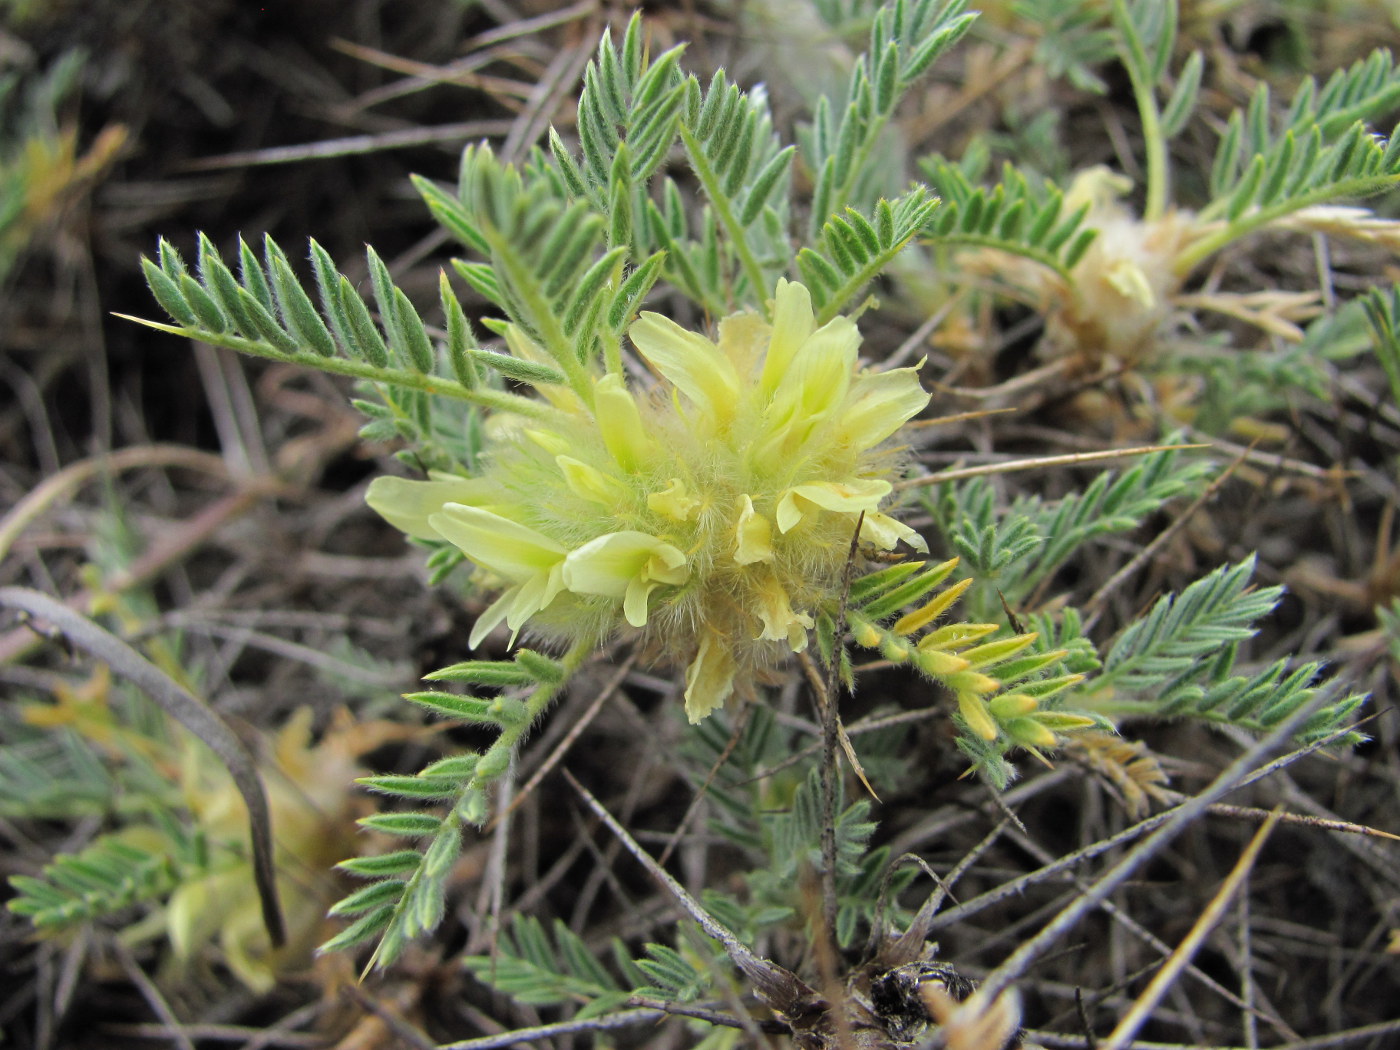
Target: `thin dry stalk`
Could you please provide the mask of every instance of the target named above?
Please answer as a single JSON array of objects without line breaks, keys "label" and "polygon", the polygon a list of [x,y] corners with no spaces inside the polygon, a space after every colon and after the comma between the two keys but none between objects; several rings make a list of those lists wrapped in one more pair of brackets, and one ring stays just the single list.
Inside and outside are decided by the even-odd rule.
[{"label": "thin dry stalk", "polygon": [[1176,981],[1205,938],[1220,920],[1227,905],[1248,876],[1266,840],[1278,821],[1276,812],[1257,831],[1222,885],[1189,931],[1148,986],[1102,1045],[1102,1050],[1124,1050],[1163,997]]},{"label": "thin dry stalk", "polygon": [[1173,444],[1143,446],[1089,453],[1077,453],[1015,460],[981,466],[948,470],[929,475],[905,479],[894,484],[896,490],[925,487],[982,476],[995,475],[1060,466],[1071,466],[1167,451],[1207,448],[1207,444]]},{"label": "thin dry stalk", "polygon": [[1018,978],[1063,935],[1128,879],[1144,864],[1168,845],[1212,804],[1225,794],[1236,789],[1250,774],[1259,772],[1253,768],[1258,761],[1285,741],[1331,698],[1329,689],[1319,689],[1317,694],[1248,749],[1199,794],[1171,812],[1160,828],[1126,854],[1124,858],[1073,903],[1061,912],[1037,934],[1025,942],[987,978],[984,986],[992,996],[1008,987]]}]

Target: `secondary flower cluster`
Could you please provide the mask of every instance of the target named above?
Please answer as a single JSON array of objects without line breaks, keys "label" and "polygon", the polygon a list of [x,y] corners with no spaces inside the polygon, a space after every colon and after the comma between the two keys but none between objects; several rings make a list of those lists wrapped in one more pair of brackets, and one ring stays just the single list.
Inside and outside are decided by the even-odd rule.
[{"label": "secondary flower cluster", "polygon": [[[471,632],[472,647],[503,621],[516,633],[526,626],[546,637],[600,640],[629,625],[658,655],[686,661],[686,711],[697,722],[723,703],[740,677],[805,647],[819,605],[833,600],[858,520],[863,543],[888,551],[901,541],[926,550],[919,534],[878,509],[890,494],[897,456],[883,444],[929,401],[913,367],[876,373],[856,370],[860,336],[853,320],[840,316],[818,327],[806,287],[779,280],[770,323],[750,312],[720,320],[716,341],[647,312],[629,328],[632,345],[661,380],[643,392],[618,371],[588,378],[583,388],[540,385],[551,411],[543,420],[495,416],[483,472],[477,477],[436,476],[426,482],[382,477],[372,484],[367,501],[388,521],[414,537],[448,541],[479,568],[483,585],[502,590]],[[539,361],[544,353],[514,326],[506,338],[515,355]]]}]

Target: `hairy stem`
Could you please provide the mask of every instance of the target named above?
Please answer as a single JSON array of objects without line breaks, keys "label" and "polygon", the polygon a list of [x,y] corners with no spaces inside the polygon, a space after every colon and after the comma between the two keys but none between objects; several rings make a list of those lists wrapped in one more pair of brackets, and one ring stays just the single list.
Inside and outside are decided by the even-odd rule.
[{"label": "hairy stem", "polygon": [[247,355],[310,368],[320,371],[474,403],[496,411],[513,413],[541,420],[549,419],[555,411],[539,400],[483,388],[471,389],[453,379],[409,370],[378,367],[366,362],[337,357],[325,357],[311,352],[283,353],[269,344],[232,335],[165,324],[123,314],[115,314],[120,318],[187,339],[235,350]]},{"label": "hairy stem", "polygon": [[679,130],[693,169],[704,187],[707,195],[738,256],[746,278],[750,284],[755,301],[767,318],[768,312],[765,302],[767,282],[762,270],[748,243],[745,229],[734,215],[729,199],[722,190],[717,176],[706,160],[699,142],[683,124]]}]

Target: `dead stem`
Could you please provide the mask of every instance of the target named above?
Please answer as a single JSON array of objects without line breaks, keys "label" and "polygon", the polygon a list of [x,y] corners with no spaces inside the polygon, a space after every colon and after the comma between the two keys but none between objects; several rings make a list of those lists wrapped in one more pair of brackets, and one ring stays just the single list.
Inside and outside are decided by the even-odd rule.
[{"label": "dead stem", "polygon": [[1031,938],[1020,945],[984,982],[983,987],[991,997],[1007,988],[1057,940],[1104,900],[1149,860],[1168,845],[1213,803],[1260,772],[1252,766],[1285,741],[1331,698],[1331,690],[1324,688],[1277,725],[1233,762],[1204,790],[1169,813],[1163,823],[1141,843],[1129,850],[1124,858]]},{"label": "dead stem", "polygon": [[1072,466],[1167,451],[1208,448],[1207,444],[1172,444],[1143,446],[1089,453],[1077,453],[1015,460],[982,466],[947,470],[934,474],[905,479],[894,484],[895,489],[900,490],[930,486],[982,476],[995,475],[1060,466]]}]

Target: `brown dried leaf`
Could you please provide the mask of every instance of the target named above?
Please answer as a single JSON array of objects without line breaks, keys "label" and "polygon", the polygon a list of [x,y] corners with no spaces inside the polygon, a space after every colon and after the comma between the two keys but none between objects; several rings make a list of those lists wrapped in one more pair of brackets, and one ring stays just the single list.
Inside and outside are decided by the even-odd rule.
[{"label": "brown dried leaf", "polygon": [[1155,755],[1140,741],[1129,742],[1114,734],[1089,729],[1066,738],[1065,753],[1103,778],[1115,791],[1128,814],[1135,820],[1143,819],[1148,813],[1153,801],[1163,803],[1169,801],[1166,790],[1169,779]]}]

